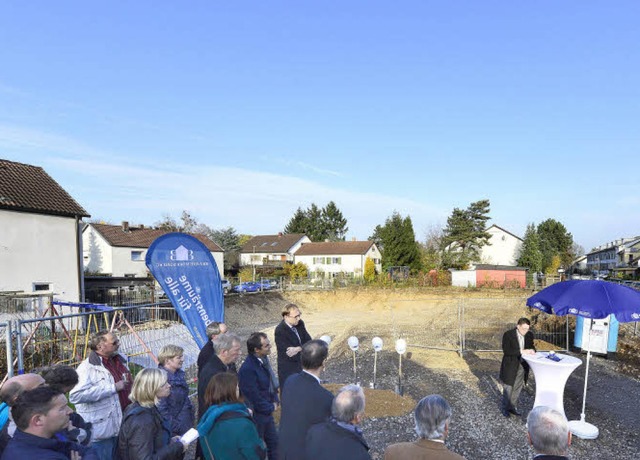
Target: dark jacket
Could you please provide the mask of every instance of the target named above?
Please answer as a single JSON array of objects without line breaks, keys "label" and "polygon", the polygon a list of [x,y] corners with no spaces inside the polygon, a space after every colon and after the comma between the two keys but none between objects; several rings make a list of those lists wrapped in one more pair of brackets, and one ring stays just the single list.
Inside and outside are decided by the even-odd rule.
[{"label": "dark jacket", "polygon": [[278,401],[276,389],[272,391],[271,379],[269,371],[263,363],[262,364],[255,355],[251,354],[247,356],[238,373],[240,391],[246,399],[253,411],[253,415],[256,420],[265,419],[271,416],[275,408],[274,403]]},{"label": "dark jacket", "polygon": [[313,425],[307,433],[305,451],[306,453],[305,460],[322,460],[326,459],[341,460],[370,460],[369,447],[361,434],[358,432],[350,430],[341,426],[334,420],[330,420],[319,424]]},{"label": "dark jacket", "polygon": [[315,377],[305,372],[290,376],[283,388],[279,436],[280,440],[279,449],[280,459],[289,460],[299,460],[304,455],[306,435],[308,430],[312,425],[326,421],[331,413],[331,407],[334,395],[319,384]]},{"label": "dark jacket", "polygon": [[[500,375],[500,379],[507,385],[513,385],[518,371],[518,366],[522,365],[524,370],[528,370],[528,365],[521,357],[517,335],[518,333],[515,328],[504,333],[502,341],[503,356],[501,364]],[[528,331],[524,337],[524,349],[535,349],[533,341],[534,339],[532,331]]]},{"label": "dark jacket", "polygon": [[[163,418],[168,421],[173,436],[177,435],[181,436],[187,431],[194,426],[194,409],[189,397],[189,387],[185,378],[185,373],[182,369],[178,369],[175,373],[165,369],[168,375],[168,381],[171,386],[170,393],[168,397],[160,399],[158,409]],[[164,369],[163,365],[159,365],[159,368]]]},{"label": "dark jacket", "polygon": [[290,376],[298,373],[302,371],[301,356],[301,352],[291,357],[287,356],[286,351],[288,347],[294,347],[301,346],[312,339],[311,338],[305,327],[304,321],[300,320],[296,327],[300,340],[283,319],[276,327],[274,333],[277,350],[277,360],[278,376],[280,388],[284,388],[285,381]]},{"label": "dark jacket", "polygon": [[[208,460],[233,460],[245,459],[250,460],[260,460],[264,458],[266,447],[261,439],[245,405],[240,403],[226,403],[209,407],[197,427],[200,436],[199,441],[204,457]],[[223,420],[217,420],[228,412],[236,412],[235,417]]]},{"label": "dark jacket", "polygon": [[55,438],[47,439],[27,433],[17,429],[4,451],[1,458],[3,460],[15,460],[19,459],[42,460],[69,460],[72,449],[79,452],[83,460],[98,460],[97,456],[87,447],[68,441],[62,441]]},{"label": "dark jacket", "polygon": [[208,340],[206,344],[203,346],[198,355],[197,362],[197,367],[199,373],[209,360],[211,356],[216,355],[214,350],[212,341]]},{"label": "dark jacket", "polygon": [[204,396],[209,382],[216,374],[224,372],[233,372],[233,369],[223,363],[218,356],[213,354],[207,363],[200,371],[198,375],[198,421],[200,419],[208,407],[205,403]]},{"label": "dark jacket", "polygon": [[141,406],[137,403],[133,403],[127,409],[123,417],[123,422],[118,437],[117,451],[119,460],[181,460],[183,455],[183,443],[171,441],[171,433],[168,423],[164,420],[156,407],[147,408]]}]

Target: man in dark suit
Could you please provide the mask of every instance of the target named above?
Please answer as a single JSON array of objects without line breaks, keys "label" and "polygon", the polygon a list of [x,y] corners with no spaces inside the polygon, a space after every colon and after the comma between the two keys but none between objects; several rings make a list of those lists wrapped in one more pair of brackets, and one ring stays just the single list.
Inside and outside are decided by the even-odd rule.
[{"label": "man in dark suit", "polygon": [[530,413],[527,419],[528,438],[529,442],[533,447],[536,453],[535,460],[564,460],[568,459],[568,452],[572,436],[568,429],[568,425],[564,416],[554,409],[544,406],[536,406]]},{"label": "man in dark suit", "polygon": [[209,340],[207,342],[200,351],[197,360],[197,365],[198,373],[206,364],[211,356],[215,354],[213,343],[216,337],[227,332],[227,327],[225,323],[217,322],[212,322],[207,325],[206,330],[207,336]]},{"label": "man in dark suit", "polygon": [[355,385],[348,385],[340,389],[333,401],[332,408],[332,418],[324,422],[314,425],[307,431],[305,460],[320,460],[329,459],[338,460],[342,459],[349,460],[370,460],[369,448],[359,427],[364,415],[365,403],[365,397],[362,387]]},{"label": "man in dark suit", "polygon": [[305,441],[307,432],[312,425],[325,421],[331,414],[333,394],[320,385],[320,376],[324,368],[324,362],[328,355],[328,346],[323,340],[312,340],[303,345],[301,353],[303,372],[291,376],[284,385],[282,393],[282,407],[280,423],[279,459],[284,460],[298,460],[305,457]]},{"label": "man in dark suit", "polygon": [[269,460],[277,460],[278,436],[272,412],[277,409],[279,399],[277,395],[278,383],[269,362],[268,356],[271,350],[271,345],[266,334],[259,332],[254,332],[247,341],[247,349],[248,355],[238,372],[240,390],[253,410],[253,415],[259,435],[265,442],[267,447]]},{"label": "man in dark suit", "polygon": [[502,340],[503,355],[500,372],[500,378],[503,383],[502,414],[507,418],[511,413],[518,416],[522,415],[517,408],[517,402],[521,391],[523,387],[525,371],[528,370],[528,365],[522,358],[522,354],[535,354],[535,349],[533,339],[533,334],[530,330],[530,321],[526,318],[520,318],[515,329],[510,330],[504,333]]},{"label": "man in dark suit", "polygon": [[204,396],[209,382],[213,376],[219,373],[228,371],[235,372],[232,366],[240,355],[241,349],[241,343],[239,337],[234,334],[224,334],[217,337],[214,343],[215,354],[211,356],[205,366],[199,371],[198,378],[198,420],[200,419],[208,407],[205,403]]},{"label": "man in dark suit", "polygon": [[285,306],[282,311],[283,320],[278,325],[275,329],[275,340],[277,351],[278,377],[282,391],[287,378],[302,371],[302,367],[300,353],[303,345],[311,340],[304,323],[301,319],[301,312],[295,304],[291,303]]}]

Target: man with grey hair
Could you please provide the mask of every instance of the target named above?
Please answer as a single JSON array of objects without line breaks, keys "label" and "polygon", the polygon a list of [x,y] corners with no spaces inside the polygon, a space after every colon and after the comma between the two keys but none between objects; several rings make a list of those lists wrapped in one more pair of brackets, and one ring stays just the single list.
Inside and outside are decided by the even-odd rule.
[{"label": "man with grey hair", "polygon": [[369,448],[358,426],[363,418],[365,406],[365,396],[361,387],[357,385],[347,385],[340,389],[333,401],[331,410],[332,416],[329,420],[312,426],[307,433],[305,446],[306,454],[306,460],[322,460],[328,458],[338,460],[370,460]]},{"label": "man with grey hair", "polygon": [[16,429],[16,425],[11,416],[11,412],[10,408],[14,405],[19,396],[23,393],[39,387],[45,385],[46,383],[43,377],[34,373],[28,373],[15,376],[8,379],[0,388],[0,457],[9,440],[13,437]]},{"label": "man with grey hair", "polygon": [[450,451],[446,448],[444,443],[449,431],[449,425],[452,412],[451,408],[447,401],[440,395],[430,395],[423,398],[418,404],[414,412],[415,424],[415,429],[419,439],[414,442],[404,442],[391,445],[386,448],[384,460],[394,460],[410,458],[414,460],[464,460],[464,457]]},{"label": "man with grey hair", "polygon": [[536,406],[529,414],[527,419],[528,437],[529,442],[533,447],[536,453],[534,459],[538,460],[547,459],[561,460],[568,459],[568,452],[571,441],[571,434],[568,429],[568,425],[564,416],[556,410],[546,406]]},{"label": "man with grey hair", "polygon": [[197,362],[197,366],[198,372],[203,368],[211,357],[215,353],[213,345],[215,338],[227,332],[227,326],[222,322],[212,322],[207,325],[206,329],[206,333],[209,340],[207,342],[200,351],[198,355]]},{"label": "man with grey hair", "polygon": [[215,353],[210,357],[208,361],[198,374],[198,420],[206,411],[207,407],[204,400],[204,396],[209,382],[216,374],[224,372],[231,372],[236,373],[234,365],[241,353],[241,344],[239,336],[229,333],[219,335],[213,342],[213,345]]}]

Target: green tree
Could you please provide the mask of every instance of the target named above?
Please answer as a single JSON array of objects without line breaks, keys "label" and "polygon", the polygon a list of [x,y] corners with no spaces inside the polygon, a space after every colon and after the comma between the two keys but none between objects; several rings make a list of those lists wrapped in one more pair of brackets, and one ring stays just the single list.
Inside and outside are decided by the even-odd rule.
[{"label": "green tree", "polygon": [[529,273],[536,273],[541,272],[543,268],[542,263],[543,256],[541,250],[540,251],[539,237],[534,223],[530,223],[527,227],[524,237],[523,242],[517,262],[518,266],[529,268]]},{"label": "green tree", "polygon": [[332,241],[344,241],[347,231],[348,231],[347,220],[334,202],[330,201],[322,210],[322,219],[324,223],[324,229],[326,233],[326,238]]},{"label": "green tree", "polygon": [[415,234],[410,216],[403,218],[398,212],[394,212],[391,217],[387,218],[384,226],[377,225],[373,234],[369,239],[375,242],[382,254],[382,261],[383,269],[387,270],[389,267],[398,266],[408,266],[411,270],[416,271],[421,268],[421,256],[418,244],[415,239]]},{"label": "green tree", "polygon": [[295,264],[288,263],[284,265],[284,274],[292,280],[307,278],[308,276],[308,267],[303,262],[299,262]]},{"label": "green tree", "polygon": [[164,214],[162,220],[155,223],[155,227],[162,230],[174,232],[193,233],[200,224],[198,223],[197,219],[192,216],[189,211],[183,210],[180,218],[180,222],[177,222],[170,214]]},{"label": "green tree", "polygon": [[490,235],[486,230],[486,223],[489,219],[490,203],[487,199],[471,203],[465,210],[455,208],[448,220],[441,242],[443,254],[443,258],[446,262],[448,267],[462,269],[466,268],[470,262],[477,261],[480,257],[480,249],[489,242]]},{"label": "green tree", "polygon": [[348,229],[347,222],[342,213],[334,202],[330,201],[324,208],[319,208],[314,202],[305,210],[299,207],[287,224],[284,229],[284,233],[304,233],[313,241],[319,242],[327,240],[332,241],[344,241]]},{"label": "green tree", "polygon": [[423,270],[442,269],[442,262],[441,243],[443,236],[443,231],[441,227],[432,226],[426,231],[425,241],[421,246],[422,264]]},{"label": "green tree", "polygon": [[374,281],[375,279],[376,272],[375,265],[374,261],[369,257],[367,257],[365,261],[364,270],[364,274],[363,274],[365,281],[370,282]]},{"label": "green tree", "polygon": [[574,244],[572,235],[567,230],[563,224],[553,219],[548,219],[536,226],[539,239],[540,249],[542,253],[542,270],[546,272],[548,268],[552,265],[553,256],[558,255],[560,258],[561,266],[565,267],[569,267],[573,259],[572,249]]}]

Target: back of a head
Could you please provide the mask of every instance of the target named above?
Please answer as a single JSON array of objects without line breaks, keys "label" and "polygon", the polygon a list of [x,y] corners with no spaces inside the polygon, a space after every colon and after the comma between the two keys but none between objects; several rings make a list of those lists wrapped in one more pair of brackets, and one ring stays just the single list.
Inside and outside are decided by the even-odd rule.
[{"label": "back of a head", "polygon": [[416,407],[414,415],[416,425],[415,428],[417,434],[420,438],[433,440],[446,438],[447,424],[452,414],[451,408],[447,401],[440,395],[429,395],[420,400]]},{"label": "back of a head", "polygon": [[220,325],[224,323],[214,322],[212,322],[207,325],[206,330],[207,337],[208,336],[211,340],[212,336],[215,336],[220,335],[222,331],[222,326]]},{"label": "back of a head", "polygon": [[307,370],[314,370],[318,369],[322,366],[328,355],[328,345],[323,340],[312,340],[302,345],[301,358],[302,367]]},{"label": "back of a head", "polygon": [[240,343],[240,339],[237,335],[230,333],[219,335],[213,340],[213,346],[215,351],[218,355],[225,350],[229,350],[233,347],[234,343]]},{"label": "back of a head", "polygon": [[536,406],[529,414],[527,420],[527,425],[530,441],[537,454],[556,455],[562,456],[566,455],[570,444],[568,425],[564,416],[559,412],[547,406]]},{"label": "back of a head", "polygon": [[240,401],[238,393],[238,379],[235,374],[228,372],[223,372],[213,376],[209,382],[206,389],[204,399],[208,405],[218,405],[226,402],[231,403]]},{"label": "back of a head", "polygon": [[40,374],[44,379],[47,385],[51,386],[63,392],[67,392],[69,387],[73,388],[78,383],[79,379],[78,373],[73,367],[65,365],[56,365],[47,367],[40,370]]},{"label": "back of a head", "polygon": [[352,422],[358,414],[364,413],[365,405],[365,398],[364,393],[361,387],[357,385],[347,385],[340,389],[333,401],[332,406],[332,416],[337,420],[341,422],[348,423]]},{"label": "back of a head", "polygon": [[4,402],[11,406],[22,393],[36,388],[43,385],[45,382],[42,376],[32,373],[27,373],[10,378],[5,382],[0,391],[0,399]]},{"label": "back of a head", "polygon": [[19,429],[25,432],[29,427],[30,421],[35,414],[47,414],[53,405],[56,397],[62,394],[62,392],[54,388],[47,386],[42,386],[22,393],[15,402],[11,410],[13,419]]}]

